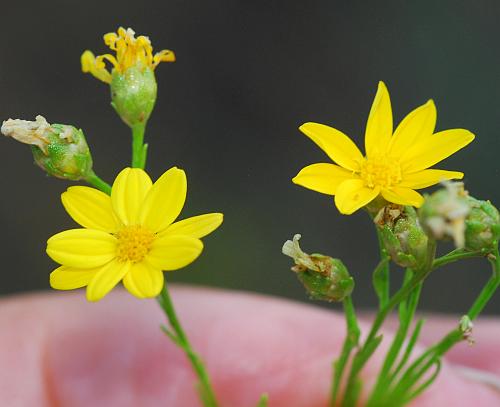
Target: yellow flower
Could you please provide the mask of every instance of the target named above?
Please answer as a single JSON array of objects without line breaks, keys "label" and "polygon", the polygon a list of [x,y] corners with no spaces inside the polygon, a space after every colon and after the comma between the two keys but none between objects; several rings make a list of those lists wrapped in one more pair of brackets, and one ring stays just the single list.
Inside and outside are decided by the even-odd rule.
[{"label": "yellow flower", "polygon": [[87,300],[97,302],[122,280],[127,290],[138,298],[156,297],[164,286],[163,270],[174,270],[187,266],[199,256],[203,247],[200,238],[212,232],[222,223],[223,214],[215,213],[196,216],[173,223],[184,206],[187,190],[186,176],[183,170],[173,167],[167,171],[153,184],[148,175],[142,169],[126,168],[120,172],[113,184],[111,196],[90,187],[78,186],[71,187],[62,194],[62,202],[66,210],[74,220],[85,228],[67,230],[52,236],[47,243],[47,254],[61,266],[50,274],[50,284],[54,289],[68,290],[87,286]]},{"label": "yellow flower", "polygon": [[[163,50],[153,55],[153,49],[150,41],[148,37],[144,36],[135,37],[135,33],[130,27],[126,30],[121,26],[116,33],[108,33],[104,35],[104,42],[110,49],[116,52],[116,57],[110,54],[106,54],[95,57],[91,51],[87,50],[82,54],[81,59],[82,71],[85,73],[89,72],[98,79],[107,83],[111,83],[112,77],[112,72],[124,73],[129,67],[138,66],[154,70],[160,62],[175,62],[175,52],[168,50]],[[105,60],[112,64],[113,68],[111,74],[106,68]]]},{"label": "yellow flower", "polygon": [[305,123],[299,129],[321,148],[337,165],[329,163],[319,163],[310,165],[302,169],[293,179],[294,183],[321,193],[335,196],[335,204],[342,214],[351,214],[380,195],[386,200],[398,204],[419,207],[423,204],[423,196],[415,191],[438,183],[445,180],[462,178],[464,173],[428,168],[445,159],[467,145],[475,138],[470,131],[463,129],[452,129],[434,133],[436,118],[436,109],[432,100],[410,112],[397,127],[393,135],[393,122],[390,98],[384,82],[379,82],[378,89],[368,119],[365,132],[365,157],[348,136],[336,129],[317,123]]}]

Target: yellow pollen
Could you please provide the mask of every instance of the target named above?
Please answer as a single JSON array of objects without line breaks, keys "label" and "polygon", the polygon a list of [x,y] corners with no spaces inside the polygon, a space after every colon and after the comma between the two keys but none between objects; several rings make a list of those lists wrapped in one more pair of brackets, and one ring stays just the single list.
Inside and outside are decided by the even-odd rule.
[{"label": "yellow pollen", "polygon": [[142,261],[148,253],[155,238],[155,234],[149,230],[139,225],[135,225],[133,226],[127,226],[120,230],[116,235],[118,242],[116,259],[123,262],[128,261],[136,263]]},{"label": "yellow pollen", "polygon": [[402,180],[400,164],[397,160],[386,157],[374,157],[372,158],[367,158],[361,165],[360,175],[366,186],[372,188],[376,187],[387,188],[398,184]]}]

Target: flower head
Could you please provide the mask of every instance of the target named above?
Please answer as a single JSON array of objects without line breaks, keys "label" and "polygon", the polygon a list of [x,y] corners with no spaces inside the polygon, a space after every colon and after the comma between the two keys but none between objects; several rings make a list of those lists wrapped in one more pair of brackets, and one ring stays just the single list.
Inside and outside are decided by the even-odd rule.
[{"label": "flower head", "polygon": [[64,231],[53,236],[47,242],[47,254],[62,266],[53,271],[50,276],[50,284],[54,289],[69,290],[86,286],[88,301],[98,301],[121,281],[129,292],[139,298],[148,298],[157,296],[163,287],[164,281],[162,270],[174,270],[187,266],[199,256],[203,247],[200,238],[212,232],[222,223],[223,215],[219,213],[201,215],[174,222],[183,208],[187,191],[187,183],[184,171],[174,167],[167,171],[153,184],[148,175],[142,169],[128,168],[121,171],[114,182],[110,196],[90,187],[79,186],[71,187],[62,194],[62,202],[67,212],[83,228]]},{"label": "flower head", "polygon": [[351,214],[366,205],[380,195],[387,201],[398,204],[419,207],[423,204],[423,196],[414,190],[427,187],[448,179],[461,179],[464,173],[429,168],[453,154],[471,142],[475,137],[470,131],[463,129],[452,129],[434,133],[436,121],[436,109],[432,100],[412,111],[406,116],[393,133],[393,122],[390,98],[384,82],[380,82],[368,119],[365,134],[365,148],[366,152],[364,156],[350,138],[338,130],[318,123],[305,123],[299,129],[321,148],[336,164],[326,163],[313,164],[303,168],[292,181],[297,184],[321,193],[335,196],[335,204],[342,214]]},{"label": "flower head", "polygon": [[58,124],[50,124],[43,116],[37,115],[35,121],[30,121],[18,119],[8,119],[2,123],[1,132],[5,135],[25,144],[31,145],[32,152],[36,164],[50,175],[63,179],[76,180],[85,179],[92,174],[92,159],[89,148],[82,130],[70,125]]},{"label": "flower head", "polygon": [[354,280],[341,260],[320,254],[308,254],[302,251],[299,244],[301,234],[294,234],[293,241],[287,240],[282,247],[282,253],[294,259],[295,265],[291,268],[300,280],[311,297],[315,299],[329,301],[341,301],[352,293],[354,286]]},{"label": "flower head", "polygon": [[[116,57],[110,54],[106,54],[95,57],[93,53],[88,50],[83,53],[81,57],[82,71],[86,73],[89,72],[98,79],[107,83],[111,83],[113,71],[122,74],[128,69],[132,67],[147,68],[154,70],[160,62],[175,62],[175,52],[168,50],[163,50],[153,55],[153,49],[150,41],[148,37],[144,36],[135,37],[135,33],[131,28],[125,29],[121,26],[117,32],[108,33],[104,35],[104,42],[110,49],[116,52]],[[107,71],[105,61],[108,61],[112,66],[112,72]]]}]

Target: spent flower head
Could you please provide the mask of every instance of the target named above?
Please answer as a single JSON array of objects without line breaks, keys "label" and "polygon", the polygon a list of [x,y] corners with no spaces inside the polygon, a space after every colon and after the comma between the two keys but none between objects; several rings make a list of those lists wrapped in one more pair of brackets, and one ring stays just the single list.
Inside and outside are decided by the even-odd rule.
[{"label": "spent flower head", "polygon": [[347,269],[341,260],[332,258],[321,254],[308,254],[302,251],[299,244],[300,234],[295,234],[292,241],[289,240],[285,242],[282,249],[282,253],[294,259],[295,264],[292,269],[304,286],[306,290],[312,298],[327,301],[341,301],[347,296],[349,296],[354,288],[354,281]]},{"label": "spent flower head", "polygon": [[9,119],[3,122],[1,131],[4,135],[31,146],[35,162],[50,175],[64,179],[75,180],[86,179],[92,172],[92,158],[82,130],[70,125],[58,124],[49,124],[43,116],[38,115],[34,121],[30,121],[18,119]]},{"label": "spent flower head", "polygon": [[187,191],[187,183],[184,171],[174,167],[167,171],[153,184],[146,172],[136,168],[127,168],[121,171],[114,182],[110,196],[93,188],[81,186],[70,187],[61,197],[63,205],[72,218],[84,228],[64,231],[53,236],[47,242],[47,254],[61,266],[50,274],[50,284],[54,289],[69,290],[86,286],[88,301],[98,301],[121,281],[129,292],[139,298],[156,297],[164,286],[163,270],[174,270],[187,266],[199,256],[203,248],[200,238],[212,232],[222,223],[223,214],[213,213],[188,218],[174,223],[184,205]]},{"label": "spent flower head", "polygon": [[419,207],[423,204],[423,196],[415,190],[436,184],[443,180],[460,179],[464,176],[462,172],[428,169],[467,145],[475,138],[470,131],[463,129],[452,129],[434,133],[436,121],[436,108],[432,100],[414,110],[406,116],[394,131],[391,104],[389,94],[384,83],[380,82],[367,122],[365,134],[365,156],[348,136],[334,128],[319,123],[305,123],[299,129],[321,148],[336,164],[328,163],[316,163],[303,168],[292,181],[297,184],[321,193],[335,196],[335,204],[342,214],[351,214],[381,195],[387,201],[398,204]]},{"label": "spent flower head", "polygon": [[[116,33],[112,32],[104,35],[104,42],[111,50],[115,51],[116,55],[106,54],[95,57],[91,51],[87,50],[81,56],[82,72],[90,73],[95,77],[106,83],[110,84],[112,100],[112,105],[124,122],[131,127],[137,124],[142,124],[147,121],[154,107],[157,94],[157,85],[154,73],[156,66],[161,62],[175,62],[175,54],[169,50],[163,50],[153,55],[153,49],[149,38],[141,35],[136,38],[135,33],[131,28],[125,29],[121,26]],[[111,66],[111,72],[106,68],[106,60]]]},{"label": "spent flower head", "polygon": [[468,192],[464,190],[463,182],[446,182],[443,188],[426,197],[424,204],[419,211],[419,218],[423,227],[432,236],[437,239],[453,238],[456,248],[463,248],[465,244],[465,230],[466,226],[465,221],[470,211],[470,207],[467,200]]}]

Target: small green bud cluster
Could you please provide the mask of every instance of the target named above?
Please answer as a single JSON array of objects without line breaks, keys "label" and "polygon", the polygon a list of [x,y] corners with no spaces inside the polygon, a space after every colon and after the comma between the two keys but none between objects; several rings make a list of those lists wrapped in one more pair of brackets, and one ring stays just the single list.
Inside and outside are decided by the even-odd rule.
[{"label": "small green bud cluster", "polygon": [[130,67],[123,72],[113,71],[110,87],[112,100],[111,104],[121,118],[128,126],[132,127],[138,124],[145,124],[149,118],[155,105],[157,94],[157,85],[155,77],[154,70],[148,67],[143,67],[139,65],[135,65]]},{"label": "small green bud cluster", "polygon": [[437,239],[453,238],[457,247],[472,251],[484,250],[491,251],[498,243],[500,236],[500,214],[496,207],[489,201],[479,200],[471,196],[464,189],[462,183],[446,183],[445,188],[441,189],[426,197],[424,205],[419,209],[419,216],[427,231]]},{"label": "small green bud cluster", "polygon": [[70,125],[54,124],[49,124],[43,116],[37,116],[35,121],[29,121],[17,119],[15,120],[11,119],[4,121],[0,131],[5,135],[11,137],[23,143],[31,145],[32,151],[36,164],[52,176],[63,179],[74,180],[86,179],[92,172],[92,158],[82,130],[80,130]]},{"label": "small green bud cluster", "polygon": [[498,240],[500,236],[500,214],[496,207],[492,205],[490,201],[484,201],[478,200],[468,195],[467,200],[470,210],[465,222],[465,248],[474,251],[484,249],[491,250],[498,244]]},{"label": "small green bud cluster", "polygon": [[293,237],[293,241],[286,241],[282,249],[283,254],[293,258],[296,264],[291,268],[300,280],[311,297],[318,300],[333,301],[337,302],[342,300],[351,294],[354,288],[354,281],[347,269],[341,260],[332,258],[321,254],[313,254],[309,255],[301,250],[299,243],[301,235],[297,234]]},{"label": "small green bud cluster", "polygon": [[394,204],[388,204],[382,208],[374,219],[374,221],[380,231],[380,235],[383,245],[395,263],[403,267],[416,268],[422,267],[428,260],[429,255],[428,250],[428,237],[421,226],[414,207],[408,206],[402,206]]}]

